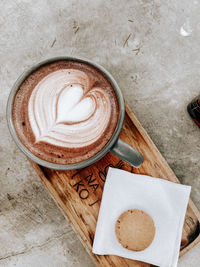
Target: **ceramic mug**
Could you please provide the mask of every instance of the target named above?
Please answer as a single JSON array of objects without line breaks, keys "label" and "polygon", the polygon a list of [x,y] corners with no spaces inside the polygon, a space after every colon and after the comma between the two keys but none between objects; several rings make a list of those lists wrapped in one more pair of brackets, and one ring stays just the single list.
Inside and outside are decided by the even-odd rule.
[{"label": "ceramic mug", "polygon": [[[68,170],[77,169],[89,166],[100,159],[109,152],[113,153],[120,158],[133,166],[137,168],[143,163],[144,159],[143,155],[137,150],[120,139],[119,140],[119,135],[121,131],[124,121],[125,110],[123,97],[120,89],[116,82],[112,76],[108,71],[98,64],[86,59],[80,57],[64,56],[59,56],[61,57],[50,58],[36,64],[22,74],[17,80],[12,88],[8,99],[7,106],[7,120],[9,129],[12,136],[17,145],[25,155],[38,164],[52,169],[63,170]],[[15,95],[23,81],[34,71],[43,65],[54,62],[61,60],[66,60],[80,62],[85,63],[91,65],[99,70],[110,83],[115,91],[119,106],[119,117],[117,125],[115,130],[111,138],[104,148],[98,153],[92,157],[86,160],[77,163],[71,164],[58,164],[49,162],[39,158],[30,152],[22,143],[16,133],[13,122],[12,117],[12,108]]]}]

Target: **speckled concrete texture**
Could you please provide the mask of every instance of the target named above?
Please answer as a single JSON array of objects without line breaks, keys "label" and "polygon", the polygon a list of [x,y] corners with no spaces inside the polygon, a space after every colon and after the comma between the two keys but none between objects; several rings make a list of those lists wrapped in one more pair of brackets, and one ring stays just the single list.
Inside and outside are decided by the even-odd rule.
[{"label": "speckled concrete texture", "polygon": [[[18,149],[10,136],[7,128],[5,115],[7,97],[14,82],[23,70],[42,59],[58,55],[77,55],[89,58],[101,64],[111,72],[119,84],[127,102],[182,183],[192,185],[192,197],[196,205],[200,209],[200,131],[188,116],[186,109],[187,104],[200,92],[200,55],[199,51],[200,35],[200,1],[173,0],[165,1],[157,0],[107,1],[103,0],[89,1],[22,0],[0,0],[0,7],[0,108],[0,230],[0,266],[37,267],[94,266],[83,247],[56,206],[25,157]],[[197,267],[200,263],[200,244],[180,259],[178,267]]]}]

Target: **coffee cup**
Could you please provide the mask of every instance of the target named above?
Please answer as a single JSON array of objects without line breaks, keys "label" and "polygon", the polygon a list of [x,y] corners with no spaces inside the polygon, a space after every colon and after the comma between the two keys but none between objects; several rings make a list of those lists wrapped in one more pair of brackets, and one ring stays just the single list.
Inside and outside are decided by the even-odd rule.
[{"label": "coffee cup", "polygon": [[64,56],[50,58],[36,64],[22,74],[17,80],[11,90],[7,104],[7,120],[9,129],[12,136],[17,145],[25,155],[38,164],[50,168],[60,170],[69,170],[87,167],[100,159],[109,152],[114,154],[131,165],[137,168],[143,163],[144,159],[143,155],[137,150],[120,139],[119,135],[123,126],[125,113],[124,100],[120,89],[116,82],[109,72],[100,65],[89,60],[80,57]]}]

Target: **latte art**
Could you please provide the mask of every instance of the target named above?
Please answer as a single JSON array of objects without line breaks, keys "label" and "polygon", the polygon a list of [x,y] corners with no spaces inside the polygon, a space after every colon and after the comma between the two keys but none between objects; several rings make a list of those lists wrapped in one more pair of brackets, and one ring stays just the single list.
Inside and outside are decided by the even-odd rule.
[{"label": "latte art", "polygon": [[111,108],[110,97],[104,88],[92,86],[87,75],[83,71],[72,69],[67,69],[65,70],[58,70],[49,74],[40,81],[34,89],[29,100],[28,113],[31,127],[35,136],[35,143],[43,141],[56,146],[67,147],[81,147],[90,145],[99,139],[107,127],[111,117]]},{"label": "latte art", "polygon": [[110,83],[102,73],[92,65],[76,61],[61,60],[42,65],[30,74],[21,84],[15,96],[12,112],[13,123],[17,134],[20,140],[27,149],[37,157],[49,162],[59,164],[74,164],[89,159],[98,153],[105,147],[112,137],[115,131],[118,122],[119,114],[119,110],[117,98],[115,92]]}]

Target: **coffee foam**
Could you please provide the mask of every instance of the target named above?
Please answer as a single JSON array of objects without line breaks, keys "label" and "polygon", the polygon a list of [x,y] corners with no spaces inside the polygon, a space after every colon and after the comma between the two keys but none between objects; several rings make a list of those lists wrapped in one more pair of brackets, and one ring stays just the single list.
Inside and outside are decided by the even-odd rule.
[{"label": "coffee foam", "polygon": [[92,157],[102,150],[109,141],[115,131],[119,115],[119,111],[118,102],[114,90],[109,82],[100,71],[88,64],[72,61],[63,60],[53,62],[40,67],[33,72],[22,82],[15,96],[13,105],[12,116],[15,129],[18,136],[24,146],[36,156],[49,162],[60,164],[71,164],[83,161]]},{"label": "coffee foam", "polygon": [[31,95],[28,106],[28,111],[30,123],[34,134],[36,143],[43,141],[56,146],[67,147],[80,147],[87,146],[98,140],[108,125],[111,114],[111,105],[108,93],[102,87],[90,87],[89,77],[83,71],[77,70],[69,69],[67,70],[58,70],[48,75],[41,80],[34,89]]}]

